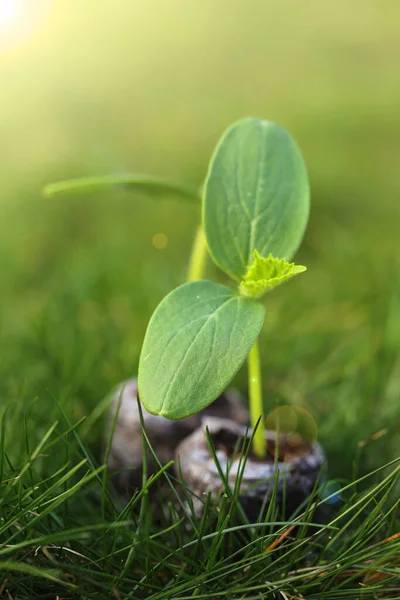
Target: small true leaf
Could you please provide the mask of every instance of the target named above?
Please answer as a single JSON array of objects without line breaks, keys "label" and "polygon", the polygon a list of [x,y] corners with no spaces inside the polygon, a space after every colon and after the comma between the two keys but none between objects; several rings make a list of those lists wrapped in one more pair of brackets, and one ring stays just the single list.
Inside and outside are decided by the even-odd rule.
[{"label": "small true leaf", "polygon": [[271,289],[283,283],[294,276],[305,271],[307,267],[287,262],[284,258],[280,259],[273,257],[271,253],[267,258],[262,257],[257,251],[254,251],[254,260],[252,264],[248,269],[244,279],[240,282],[239,289],[240,293],[246,296],[256,298],[261,296]]},{"label": "small true leaf", "polygon": [[263,324],[265,309],[262,304],[236,294],[230,289],[222,285],[208,281],[196,281],[182,286],[171,292],[160,304],[151,318],[146,334],[139,363],[139,392],[141,400],[149,412],[173,419],[183,418],[201,410],[217,398],[240,368],[255,342]]},{"label": "small true leaf", "polygon": [[309,215],[309,186],[305,164],[296,142],[284,128],[274,123],[254,118],[245,118],[228,129],[214,152],[204,189],[203,224],[211,256],[221,269],[238,281],[243,279],[257,249],[262,256],[274,255],[291,260],[302,239]]}]

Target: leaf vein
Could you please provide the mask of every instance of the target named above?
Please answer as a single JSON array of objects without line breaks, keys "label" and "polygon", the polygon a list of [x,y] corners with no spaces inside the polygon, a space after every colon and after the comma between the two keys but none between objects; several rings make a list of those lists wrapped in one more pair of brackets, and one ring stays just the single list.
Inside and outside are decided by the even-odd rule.
[{"label": "leaf vein", "polygon": [[236,300],[238,296],[234,296],[222,304],[215,310],[211,314],[207,316],[205,321],[189,345],[184,355],[178,368],[171,379],[165,392],[159,415],[163,413],[163,408],[166,401],[167,401],[173,385],[176,379],[184,365],[187,357],[191,349],[196,343],[199,336],[205,327],[211,319],[215,318],[219,311],[223,308],[227,306],[232,300]]}]

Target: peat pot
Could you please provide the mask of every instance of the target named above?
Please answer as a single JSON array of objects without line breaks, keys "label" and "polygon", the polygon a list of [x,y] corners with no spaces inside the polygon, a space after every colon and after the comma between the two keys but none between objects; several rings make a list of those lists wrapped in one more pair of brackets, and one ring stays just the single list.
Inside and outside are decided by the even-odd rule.
[{"label": "peat pot", "polygon": [[[266,509],[274,486],[277,468],[279,472],[277,484],[277,504],[282,505],[285,500],[285,514],[290,515],[310,496],[325,464],[325,455],[319,443],[307,442],[297,436],[279,435],[273,431],[265,431],[265,438],[267,453],[265,458],[259,459],[251,451],[248,455],[241,481],[240,494],[240,502],[250,521],[255,523],[264,505]],[[243,466],[238,449],[243,448],[243,444],[251,435],[245,426],[227,418],[211,417],[204,417],[200,426],[180,443],[176,450],[176,464],[180,464],[181,473],[186,485],[201,499],[209,492],[215,500],[224,488],[218,469],[211,451],[206,429],[208,429],[222,473],[228,473],[229,488],[233,489],[238,475]],[[195,500],[195,511],[201,516],[203,504],[200,500]]]},{"label": "peat pot", "polygon": [[[121,492],[128,492],[141,484],[142,470],[142,434],[137,400],[138,396],[137,378],[133,378],[122,383],[114,390],[112,404],[107,421],[106,445],[107,444],[116,413],[119,407],[108,463],[108,469],[113,478],[114,485]],[[143,421],[146,433],[153,448],[161,464],[165,464],[175,458],[175,451],[178,444],[200,426],[203,417],[226,417],[244,425],[248,419],[248,411],[243,407],[241,395],[235,389],[229,389],[220,396],[208,407],[200,413],[184,419],[174,421],[148,413],[142,404]],[[149,448],[147,454],[149,474],[159,470]]]}]

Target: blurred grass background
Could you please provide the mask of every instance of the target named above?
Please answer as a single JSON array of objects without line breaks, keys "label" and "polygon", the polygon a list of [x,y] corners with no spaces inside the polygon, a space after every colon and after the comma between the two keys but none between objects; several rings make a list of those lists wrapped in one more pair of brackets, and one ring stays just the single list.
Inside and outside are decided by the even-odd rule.
[{"label": "blurred grass background", "polygon": [[[9,431],[25,418],[33,443],[59,414],[55,398],[72,421],[88,415],[83,435],[99,458],[104,425],[98,403],[116,382],[135,374],[146,323],[161,297],[183,280],[194,229],[199,217],[196,207],[173,201],[162,203],[122,192],[43,199],[41,189],[46,182],[85,175],[136,172],[154,173],[195,186],[202,184],[211,152],[223,130],[233,121],[248,114],[278,121],[291,131],[302,149],[310,172],[313,201],[310,225],[297,261],[308,266],[308,274],[270,296],[262,341],[266,411],[280,404],[300,404],[315,415],[333,476],[350,476],[357,443],[384,427],[388,434],[367,446],[361,464],[368,469],[396,456],[400,445],[400,277],[399,253],[400,39],[400,4],[394,0],[355,2],[202,0],[201,4],[182,0],[53,1],[28,1],[30,18],[37,21],[26,39],[14,39],[10,29],[0,43],[0,129],[1,133],[0,254],[0,411],[9,406]],[[166,234],[169,243],[161,251],[151,241],[156,233]],[[245,392],[247,375],[243,369],[235,382]],[[17,435],[8,440],[10,454],[21,446]]]}]

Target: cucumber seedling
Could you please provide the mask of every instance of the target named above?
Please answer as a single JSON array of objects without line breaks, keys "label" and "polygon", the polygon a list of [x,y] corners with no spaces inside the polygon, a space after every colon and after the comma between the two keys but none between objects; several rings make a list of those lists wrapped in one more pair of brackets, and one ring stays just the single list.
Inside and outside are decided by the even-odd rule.
[{"label": "cucumber seedling", "polygon": [[[309,215],[309,186],[306,168],[301,152],[291,135],[279,124],[255,118],[245,118],[233,124],[222,137],[211,159],[206,180],[201,192],[202,221],[195,238],[186,283],[169,293],[157,307],[148,325],[140,357],[138,379],[140,399],[148,412],[171,419],[180,419],[197,413],[213,402],[225,389],[248,357],[249,399],[252,428],[258,425],[253,438],[254,451],[260,458],[266,454],[264,430],[261,371],[258,338],[264,321],[266,306],[266,294],[294,276],[306,270],[304,266],[295,265],[291,261],[303,238]],[[48,186],[47,193],[120,185],[155,193],[171,192],[192,199],[198,195],[183,187],[146,176],[133,175],[119,178],[90,178]],[[231,288],[203,278],[207,250],[215,264],[233,280]]]},{"label": "cucumber seedling", "polygon": [[254,452],[261,457],[266,453],[263,418],[262,385],[258,339],[265,317],[265,294],[307,268],[290,262],[303,237],[309,215],[309,187],[306,167],[297,144],[285,129],[274,123],[254,118],[246,118],[234,124],[223,136],[212,157],[202,196],[202,234],[198,234],[192,259],[194,265],[200,262],[201,238],[215,264],[230,277],[235,286],[231,288],[212,281],[201,279],[202,274],[194,269],[196,281],[190,281],[169,293],[157,307],[149,323],[141,352],[138,377],[140,398],[148,411],[172,419],[187,417],[205,408],[222,393],[248,356],[250,414],[253,428],[259,422],[254,438]]}]

